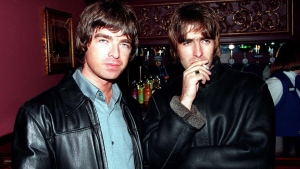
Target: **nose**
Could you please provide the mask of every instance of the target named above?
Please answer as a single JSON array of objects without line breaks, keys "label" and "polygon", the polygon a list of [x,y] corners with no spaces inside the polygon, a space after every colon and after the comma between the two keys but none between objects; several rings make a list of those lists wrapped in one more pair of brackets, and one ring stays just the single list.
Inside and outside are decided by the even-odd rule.
[{"label": "nose", "polygon": [[195,57],[201,57],[203,52],[202,51],[201,45],[199,43],[195,43],[193,49],[193,53]]},{"label": "nose", "polygon": [[110,51],[109,54],[109,56],[115,58],[113,59],[118,59],[120,57],[120,53],[119,46],[116,44],[112,44],[112,45],[109,51]]}]

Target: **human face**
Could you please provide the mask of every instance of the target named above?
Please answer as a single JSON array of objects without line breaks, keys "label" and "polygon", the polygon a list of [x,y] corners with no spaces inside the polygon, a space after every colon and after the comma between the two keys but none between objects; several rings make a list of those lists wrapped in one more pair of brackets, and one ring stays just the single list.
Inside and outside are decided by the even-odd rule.
[{"label": "human face", "polygon": [[[201,33],[202,32],[189,31],[186,35],[186,40],[183,42],[178,44],[177,53],[184,68],[186,69],[191,65],[196,62],[202,60],[208,60],[208,66],[210,67],[211,64],[214,56],[213,56],[215,45],[215,44],[214,40],[210,39],[205,39]],[[186,30],[190,30],[189,28]]]},{"label": "human face", "polygon": [[97,83],[98,80],[110,81],[110,82],[117,78],[127,66],[130,54],[132,48],[131,41],[127,36],[123,35],[121,31],[117,32],[111,32],[109,29],[103,28],[99,29],[95,29],[91,42],[88,44],[86,53],[85,54],[85,60],[82,72],[83,76],[84,76],[92,82]]}]

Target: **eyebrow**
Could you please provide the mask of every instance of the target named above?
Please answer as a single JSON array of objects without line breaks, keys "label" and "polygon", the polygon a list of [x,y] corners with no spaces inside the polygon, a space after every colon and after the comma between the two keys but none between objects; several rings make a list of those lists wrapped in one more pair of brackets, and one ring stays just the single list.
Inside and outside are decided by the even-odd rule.
[{"label": "eyebrow", "polygon": [[[94,36],[94,38],[102,37],[106,39],[112,40],[112,36],[110,36],[106,34],[100,33],[96,33]],[[132,40],[127,37],[129,36],[123,35],[127,38],[121,39],[121,42],[127,43],[131,44],[132,42]],[[122,34],[121,36],[123,36]]]},{"label": "eyebrow", "polygon": [[199,40],[203,40],[208,39],[204,37],[196,38],[187,38],[187,36],[184,40],[184,41],[188,41]]},{"label": "eyebrow", "polygon": [[132,40],[127,38],[125,39],[120,40],[122,41],[122,42],[131,44],[132,42]]},{"label": "eyebrow", "polygon": [[102,37],[108,39],[112,39],[112,37],[108,35],[101,33],[96,33],[94,36],[94,38]]}]

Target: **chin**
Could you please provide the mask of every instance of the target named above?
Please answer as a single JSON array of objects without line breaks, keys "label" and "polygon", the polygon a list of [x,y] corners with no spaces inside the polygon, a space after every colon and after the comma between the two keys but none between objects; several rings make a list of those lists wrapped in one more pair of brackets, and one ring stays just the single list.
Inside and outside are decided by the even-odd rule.
[{"label": "chin", "polygon": [[114,72],[110,71],[112,72],[107,72],[104,76],[108,79],[114,80],[115,79],[119,77],[121,73],[122,72],[117,71],[119,72]]}]

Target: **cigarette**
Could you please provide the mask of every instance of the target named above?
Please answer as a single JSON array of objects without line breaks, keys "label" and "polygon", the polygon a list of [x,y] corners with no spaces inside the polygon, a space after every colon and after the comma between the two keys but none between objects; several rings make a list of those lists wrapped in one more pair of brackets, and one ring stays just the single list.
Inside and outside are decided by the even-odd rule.
[{"label": "cigarette", "polygon": [[210,69],[207,65],[203,65],[204,68],[208,70]]}]

